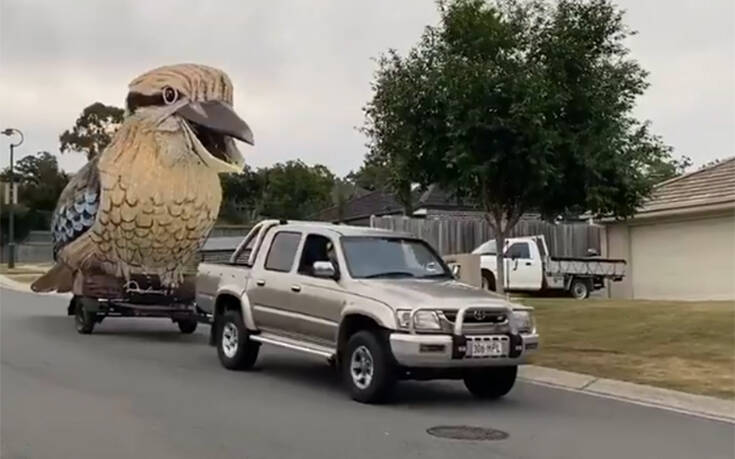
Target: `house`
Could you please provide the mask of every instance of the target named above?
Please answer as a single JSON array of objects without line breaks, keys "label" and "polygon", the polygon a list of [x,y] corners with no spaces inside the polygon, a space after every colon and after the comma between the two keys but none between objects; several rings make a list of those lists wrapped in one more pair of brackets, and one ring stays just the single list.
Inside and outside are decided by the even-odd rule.
[{"label": "house", "polygon": [[[370,216],[404,215],[404,207],[392,192],[381,190],[375,190],[358,196],[344,203],[340,206],[334,206],[323,210],[312,217],[316,220],[338,222],[357,225],[370,225]],[[430,185],[425,191],[416,194],[415,199],[413,217],[427,217],[450,216],[454,218],[483,218],[483,213],[477,210],[477,208],[463,203],[451,194],[434,185]]]},{"label": "house", "polygon": [[616,298],[690,300],[735,300],[735,157],[669,180],[656,186],[652,195],[632,218],[623,222],[608,222],[604,245],[609,258],[625,258],[628,262],[627,275],[622,282],[610,284],[610,296]]}]

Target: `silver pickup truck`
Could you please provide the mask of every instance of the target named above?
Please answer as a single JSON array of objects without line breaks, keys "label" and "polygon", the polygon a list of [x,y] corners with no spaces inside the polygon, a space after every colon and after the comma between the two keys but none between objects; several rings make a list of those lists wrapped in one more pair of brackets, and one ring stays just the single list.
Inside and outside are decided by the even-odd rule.
[{"label": "silver pickup truck", "polygon": [[222,365],[229,369],[249,369],[255,364],[261,344],[269,344],[323,357],[339,369],[353,399],[363,402],[377,402],[385,398],[397,379],[462,379],[471,394],[485,398],[501,397],[510,391],[516,379],[517,369],[539,346],[531,308],[509,303],[503,298],[456,281],[446,264],[427,243],[406,234],[368,228],[305,222],[283,222],[268,220],[256,225],[224,263],[201,263],[197,280],[197,305],[214,316],[210,344],[215,345]]}]

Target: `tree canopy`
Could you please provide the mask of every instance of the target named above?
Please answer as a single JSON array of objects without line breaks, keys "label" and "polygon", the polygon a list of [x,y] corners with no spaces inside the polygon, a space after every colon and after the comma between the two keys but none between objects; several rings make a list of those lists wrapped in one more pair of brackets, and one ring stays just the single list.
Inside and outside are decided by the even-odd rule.
[{"label": "tree canopy", "polygon": [[[633,33],[623,22],[623,13],[608,0],[561,0],[552,4],[538,0],[448,0],[439,2],[440,24],[426,28],[418,43],[403,57],[392,49],[380,58],[373,85],[373,96],[366,106],[364,131],[368,136],[371,155],[390,165],[392,176],[422,184],[439,183],[476,203],[486,212],[499,246],[524,212],[532,210],[552,217],[574,209],[622,217],[631,215],[653,187],[651,171],[671,162],[671,149],[652,133],[647,122],[637,120],[632,113],[637,98],[647,89],[646,73],[625,48],[625,40]],[[498,251],[499,277],[503,279],[502,251]]]},{"label": "tree canopy", "polygon": [[[42,151],[33,156],[27,156],[19,160],[14,167],[15,181],[19,186],[18,200],[20,204],[32,209],[50,211],[54,209],[59,196],[69,180],[68,174],[59,169],[57,158],[48,152]],[[9,167],[2,172],[2,182],[9,182],[10,176]]]},{"label": "tree canopy", "polygon": [[304,219],[331,205],[340,199],[336,189],[336,177],[323,165],[310,166],[300,161],[289,161],[253,171],[248,167],[242,174],[221,174],[223,190],[223,203],[220,215],[221,219],[236,223],[251,221],[261,217]]},{"label": "tree canopy", "polygon": [[124,109],[113,106],[109,106],[99,102],[95,102],[84,109],[72,128],[63,132],[60,136],[60,149],[62,153],[70,151],[85,153],[88,160],[101,153],[111,140],[122,121],[124,116]]}]

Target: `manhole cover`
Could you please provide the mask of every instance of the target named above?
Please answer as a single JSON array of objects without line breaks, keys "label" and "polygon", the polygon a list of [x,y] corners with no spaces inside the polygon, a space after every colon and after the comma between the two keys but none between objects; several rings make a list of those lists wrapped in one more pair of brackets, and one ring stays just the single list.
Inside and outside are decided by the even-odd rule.
[{"label": "manhole cover", "polygon": [[436,437],[461,440],[484,441],[499,440],[503,440],[509,437],[508,433],[498,430],[489,428],[470,426],[437,426],[427,429],[427,433]]}]

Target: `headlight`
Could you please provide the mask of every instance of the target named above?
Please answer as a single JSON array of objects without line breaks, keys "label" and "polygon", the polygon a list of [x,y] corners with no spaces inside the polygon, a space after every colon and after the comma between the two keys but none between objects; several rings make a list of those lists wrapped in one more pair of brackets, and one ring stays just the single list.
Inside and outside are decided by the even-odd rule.
[{"label": "headlight", "polygon": [[[436,312],[427,310],[417,311],[414,317],[414,328],[418,330],[440,330],[441,326]],[[396,313],[397,322],[399,327],[405,329],[409,329],[411,320],[412,310],[398,310]]]},{"label": "headlight", "polygon": [[437,314],[433,311],[428,311],[426,310],[417,312],[414,317],[414,326],[416,329],[429,330],[438,330],[441,328]]},{"label": "headlight", "polygon": [[513,319],[516,328],[519,332],[524,333],[535,333],[535,322],[531,310],[513,310]]}]

